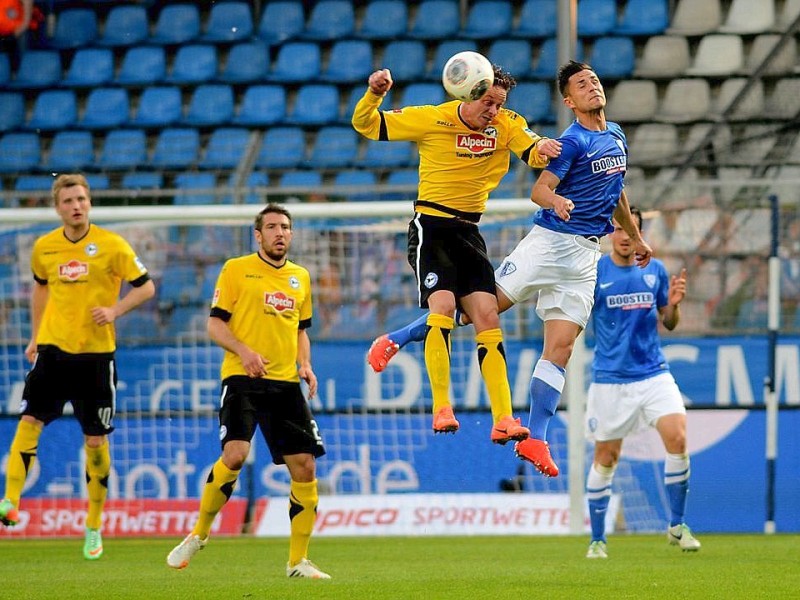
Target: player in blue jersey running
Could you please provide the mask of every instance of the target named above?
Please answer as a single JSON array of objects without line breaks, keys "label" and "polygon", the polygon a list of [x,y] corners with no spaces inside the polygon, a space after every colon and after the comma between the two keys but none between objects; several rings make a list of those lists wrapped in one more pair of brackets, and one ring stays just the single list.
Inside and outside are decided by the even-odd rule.
[{"label": "player in blue jersey running", "polygon": [[[606,101],[602,83],[588,64],[571,61],[559,68],[557,82],[565,104],[574,112],[576,119],[561,135],[562,153],[545,167],[533,187],[530,199],[543,208],[534,216],[534,226],[495,272],[499,311],[531,298],[536,298],[537,313],[544,322],[544,347],[531,381],[530,437],[514,445],[517,456],[531,463],[545,476],[554,477],[560,472],[552,458],[546,440],[547,429],[557,407],[565,381],[565,371],[575,340],[587,323],[593,302],[597,263],[600,257],[599,238],[613,230],[612,216],[630,236],[636,263],[643,267],[649,262],[652,251],[642,237],[631,215],[623,184],[627,161],[627,141],[619,125],[607,121],[604,112]],[[368,360],[375,371],[381,371],[402,345],[418,339],[425,326],[418,320],[406,327],[376,339],[368,354]]]},{"label": "player in blue jersey running", "polygon": [[[595,443],[594,459],[587,478],[586,488],[592,535],[586,558],[607,558],[605,518],[611,494],[613,476],[620,456],[623,438],[644,426],[654,427],[662,439],[666,452],[664,480],[670,507],[668,541],[686,551],[697,551],[701,545],[684,522],[690,470],[686,441],[686,412],[681,394],[662,351],[658,331],[659,320],[671,332],[680,320],[679,306],[686,293],[686,270],[670,278],[663,263],[655,258],[644,268],[635,268],[634,250],[629,234],[616,223],[610,236],[612,251],[599,260],[593,317],[596,343],[593,361],[593,375],[588,394],[586,417],[586,436]],[[632,212],[641,229],[642,215],[635,207]]]}]

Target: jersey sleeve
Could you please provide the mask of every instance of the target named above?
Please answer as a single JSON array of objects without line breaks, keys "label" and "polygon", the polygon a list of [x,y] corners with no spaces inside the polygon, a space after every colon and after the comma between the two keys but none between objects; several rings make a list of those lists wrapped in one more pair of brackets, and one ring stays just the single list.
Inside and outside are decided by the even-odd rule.
[{"label": "jersey sleeve", "polygon": [[656,304],[659,309],[664,307],[668,304],[669,290],[670,277],[663,263],[659,261],[657,264],[657,268],[658,286],[656,296]]},{"label": "jersey sleeve", "polygon": [[572,165],[580,155],[582,148],[578,145],[574,139],[568,138],[561,138],[562,148],[561,154],[558,157],[551,160],[545,169],[557,176],[562,181],[569,171]]},{"label": "jersey sleeve", "polygon": [[39,284],[46,285],[48,282],[48,278],[45,266],[41,259],[41,246],[38,239],[34,244],[31,255],[31,268],[34,278]]},{"label": "jersey sleeve", "polygon": [[212,313],[220,310],[228,314],[232,314],[237,298],[235,286],[233,284],[232,272],[234,270],[228,260],[223,266],[217,279],[214,293],[211,304]]},{"label": "jersey sleeve", "polygon": [[[135,282],[148,275],[147,269],[126,240],[120,236],[117,238],[118,244],[115,266],[118,275],[127,282]],[[146,281],[150,277],[145,277],[142,282]]]},{"label": "jersey sleeve", "polygon": [[401,109],[382,111],[378,109],[384,97],[377,96],[368,90],[356,105],[352,119],[352,124],[355,130],[368,139],[382,141],[416,141],[422,138],[427,130],[431,112],[435,108],[430,106],[412,106]]},{"label": "jersey sleeve", "polygon": [[529,128],[526,120],[520,115],[507,109],[505,112],[509,122],[509,133],[508,148],[519,158],[533,168],[541,169],[547,165],[549,160],[548,158],[539,154],[536,149],[536,145],[543,137],[534,132]]},{"label": "jersey sleeve", "polygon": [[299,315],[299,319],[300,323],[306,323],[310,324],[313,314],[313,308],[312,291],[310,274],[306,271],[304,274],[303,283],[308,291],[300,308]]}]

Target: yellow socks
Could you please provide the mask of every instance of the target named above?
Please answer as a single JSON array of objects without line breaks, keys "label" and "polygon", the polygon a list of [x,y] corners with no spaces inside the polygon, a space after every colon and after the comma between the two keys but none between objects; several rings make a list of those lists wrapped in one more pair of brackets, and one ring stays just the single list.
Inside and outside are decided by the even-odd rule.
[{"label": "yellow socks", "polygon": [[86,480],[89,503],[85,527],[93,529],[100,529],[102,520],[102,513],[108,490],[108,477],[110,472],[111,462],[108,439],[106,439],[101,447],[95,448],[85,445],[86,463]]},{"label": "yellow socks", "polygon": [[5,497],[11,500],[16,508],[18,507],[27,474],[33,463],[37,454],[38,442],[42,429],[36,425],[20,419],[10,448],[6,471]]},{"label": "yellow socks", "polygon": [[220,457],[214,465],[204,487],[200,503],[198,519],[191,534],[197,535],[203,540],[207,538],[210,532],[214,519],[233,493],[240,470],[229,470]]},{"label": "yellow socks", "polygon": [[503,337],[500,328],[483,331],[475,336],[475,340],[477,345],[478,359],[482,375],[486,386],[491,408],[494,423],[498,422],[502,416],[512,416],[512,410],[510,386],[508,381],[507,364],[503,346]]},{"label": "yellow socks", "polygon": [[450,333],[454,326],[453,318],[443,315],[430,313],[426,321],[427,327],[424,342],[424,353],[425,363],[430,382],[433,404],[433,414],[435,414],[442,408],[450,405],[450,354],[451,346]]},{"label": "yellow socks", "polygon": [[289,504],[290,530],[289,557],[289,566],[294,566],[303,558],[307,557],[308,548],[316,517],[318,498],[317,479],[310,482],[301,482],[291,481]]}]

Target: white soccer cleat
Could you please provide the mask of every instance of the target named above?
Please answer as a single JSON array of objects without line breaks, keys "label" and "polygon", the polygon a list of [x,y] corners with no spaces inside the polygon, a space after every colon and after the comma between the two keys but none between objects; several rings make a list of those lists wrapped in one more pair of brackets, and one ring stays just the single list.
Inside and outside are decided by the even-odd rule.
[{"label": "white soccer cleat", "polygon": [[588,549],[586,554],[586,558],[593,559],[604,559],[608,558],[607,549],[606,543],[602,541],[597,540],[591,542]]},{"label": "white soccer cleat", "polygon": [[693,535],[689,527],[685,524],[680,524],[669,528],[668,529],[667,535],[670,545],[679,545],[682,551],[692,552],[699,551],[701,544]]},{"label": "white soccer cleat", "polygon": [[331,576],[319,569],[319,568],[306,558],[302,558],[300,562],[293,566],[290,566],[287,562],[286,573],[288,577],[293,578],[299,577],[300,578],[323,579],[331,579]]},{"label": "white soccer cleat", "polygon": [[208,539],[202,540],[196,535],[190,534],[170,552],[167,558],[167,563],[169,567],[176,569],[183,569],[187,567],[190,561],[195,554],[206,546]]}]

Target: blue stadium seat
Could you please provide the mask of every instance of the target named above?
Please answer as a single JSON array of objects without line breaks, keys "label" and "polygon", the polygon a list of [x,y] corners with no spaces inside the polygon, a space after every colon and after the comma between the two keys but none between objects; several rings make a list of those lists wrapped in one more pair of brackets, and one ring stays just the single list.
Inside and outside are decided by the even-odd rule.
[{"label": "blue stadium seat", "polygon": [[280,187],[315,189],[322,185],[322,177],[319,171],[288,171],[281,176]]},{"label": "blue stadium seat", "polygon": [[530,75],[532,68],[532,51],[530,43],[526,40],[516,39],[500,39],[495,41],[491,44],[487,53],[487,58],[494,64],[500,65],[505,70],[510,73],[519,81],[526,79]]},{"label": "blue stadium seat", "polygon": [[[558,66],[557,47],[557,43],[555,38],[548,38],[541,45],[539,55],[535,65],[531,73],[532,77],[549,81],[553,80]],[[583,44],[579,38],[576,43],[576,53],[575,60],[583,61]]]},{"label": "blue stadium seat", "polygon": [[410,82],[417,81],[424,77],[426,69],[426,49],[424,43],[418,40],[395,40],[388,43],[385,47],[381,66],[390,69],[394,82]]},{"label": "blue stadium seat", "polygon": [[246,154],[250,134],[248,129],[223,127],[213,131],[206,145],[204,155],[199,164],[200,168],[217,169],[235,169]]},{"label": "blue stadium seat", "polygon": [[[377,183],[377,179],[375,173],[369,170],[349,169],[345,169],[337,172],[334,178],[334,185],[338,187],[353,187],[365,190],[361,192],[355,192],[349,191],[343,194],[347,201],[369,201],[378,199],[375,190]],[[337,191],[337,195],[342,194]]]},{"label": "blue stadium seat", "polygon": [[406,2],[402,0],[375,0],[367,4],[361,26],[357,33],[359,37],[372,40],[392,40],[405,37],[408,26],[408,11]]},{"label": "blue stadium seat", "polygon": [[208,311],[205,307],[201,308],[196,306],[177,306],[166,314],[165,334],[168,339],[173,339],[177,336],[196,335],[201,335],[205,336],[205,326],[208,315]]},{"label": "blue stadium seat", "polygon": [[578,4],[577,27],[577,33],[579,37],[590,36],[600,36],[609,34],[616,26],[617,20],[617,4],[616,0],[579,0]]},{"label": "blue stadium seat", "polygon": [[544,82],[521,82],[509,93],[506,107],[522,115],[530,124],[555,121],[550,84]]},{"label": "blue stadium seat", "polygon": [[229,83],[247,83],[265,80],[269,69],[269,52],[266,45],[258,41],[252,41],[235,44],[230,48],[224,68],[218,77],[221,81]]},{"label": "blue stadium seat", "polygon": [[596,73],[602,80],[625,79],[632,75],[635,65],[635,46],[632,38],[627,36],[615,37],[608,36],[595,39],[589,61]]},{"label": "blue stadium seat", "polygon": [[115,129],[110,131],[104,141],[97,166],[104,170],[121,170],[138,168],[147,163],[147,152],[146,137],[144,131],[140,130]]},{"label": "blue stadium seat", "polygon": [[[212,264],[206,266],[203,270],[201,280],[200,298],[210,301],[213,296],[217,279],[224,264]],[[257,203],[261,203],[260,199]]]},{"label": "blue stadium seat", "polygon": [[50,131],[72,127],[76,122],[78,117],[76,96],[73,90],[44,90],[36,97],[30,119],[26,124],[26,128]]},{"label": "blue stadium seat", "polygon": [[304,162],[306,144],[304,131],[297,127],[276,127],[267,130],[262,141],[262,145],[256,160],[256,167],[271,169],[278,169],[297,168]]},{"label": "blue stadium seat", "polygon": [[417,190],[419,182],[419,172],[415,169],[394,169],[389,172],[386,181],[386,185],[395,186],[408,186],[410,191],[391,191],[382,193],[380,200],[412,200],[417,198]]},{"label": "blue stadium seat", "polygon": [[45,197],[49,195],[53,181],[53,177],[50,175],[22,175],[16,178],[14,186],[14,191],[33,192],[42,192]]},{"label": "blue stadium seat", "polygon": [[180,88],[174,87],[164,87],[154,86],[145,88],[140,98],[135,117],[131,121],[131,125],[142,127],[163,127],[171,125],[179,121],[182,115],[182,100]]},{"label": "blue stadium seat", "polygon": [[[226,199],[223,203],[231,204],[235,203],[254,204],[264,204],[265,200],[260,194],[255,192],[254,188],[265,187],[269,186],[269,176],[266,172],[260,171],[253,171],[248,176],[246,180],[233,196]],[[216,277],[219,272],[220,265],[214,265],[210,276],[206,275],[203,279],[203,283],[202,298],[211,298]],[[227,183],[228,187],[235,187],[236,173],[232,173],[229,178]]]},{"label": "blue stadium seat", "polygon": [[369,76],[373,71],[373,59],[372,44],[364,40],[340,40],[333,43],[331,50],[327,67],[321,74],[321,79],[325,81],[341,83],[366,82]]},{"label": "blue stadium seat", "polygon": [[52,47],[60,49],[71,49],[91,45],[96,39],[98,35],[98,25],[96,12],[89,8],[69,8],[57,13],[55,29],[49,42]]},{"label": "blue stadium seat", "polygon": [[[349,99],[345,111],[341,116],[339,122],[343,124],[350,125],[352,120],[352,116],[357,103],[366,92],[366,86],[356,85],[350,91]],[[386,93],[380,106],[380,110],[389,110],[393,108],[393,97],[391,89],[390,91]]]},{"label": "blue stadium seat", "polygon": [[460,37],[483,40],[494,39],[507,36],[511,29],[513,16],[512,5],[509,0],[478,0],[470,7],[467,17],[467,21],[464,27],[459,33]]},{"label": "blue stadium seat", "polygon": [[94,88],[89,94],[83,116],[79,122],[79,126],[91,129],[112,129],[128,122],[130,111],[130,103],[127,90],[123,88],[101,88]]},{"label": "blue stadium seat", "polygon": [[412,143],[403,141],[397,142],[368,141],[366,144],[366,150],[362,159],[358,161],[358,166],[367,168],[388,169],[407,167],[411,164]]},{"label": "blue stadium seat", "polygon": [[19,128],[24,124],[25,114],[25,99],[21,93],[13,92],[0,92],[0,132],[3,132]]},{"label": "blue stadium seat", "polygon": [[447,100],[444,89],[441,84],[431,83],[411,83],[403,89],[400,97],[399,106],[403,107],[407,106],[430,105],[435,105],[443,103]]},{"label": "blue stadium seat", "polygon": [[92,166],[94,162],[94,146],[92,134],[87,131],[67,131],[58,131],[54,136],[50,145],[50,150],[48,158],[43,164],[48,171],[61,172],[79,171]]},{"label": "blue stadium seat", "polygon": [[187,44],[179,47],[170,71],[165,80],[169,84],[198,84],[210,81],[216,77],[218,61],[216,46],[209,44]]},{"label": "blue stadium seat", "polygon": [[338,120],[339,104],[339,93],[337,87],[331,84],[305,84],[298,90],[294,104],[287,117],[286,123],[297,125],[318,126],[333,123]]},{"label": "blue stadium seat", "polygon": [[284,83],[303,82],[319,78],[321,69],[321,54],[319,46],[314,42],[288,42],[280,47],[273,67],[268,76],[268,80]]},{"label": "blue stadium seat", "polygon": [[143,190],[157,190],[163,188],[164,183],[162,174],[157,172],[132,172],[124,174],[121,183],[122,188],[126,190],[136,191]]},{"label": "blue stadium seat", "polygon": [[617,35],[630,36],[650,36],[662,34],[669,25],[669,4],[667,0],[627,0],[623,14],[618,26],[611,32]]},{"label": "blue stadium seat", "polygon": [[331,169],[339,169],[352,165],[356,158],[359,140],[358,135],[352,127],[332,126],[328,126],[318,129],[308,163],[308,168]]},{"label": "blue stadium seat", "polygon": [[106,190],[110,189],[110,184],[108,176],[104,174],[93,173],[89,173],[85,175],[91,190]]},{"label": "blue stadium seat", "polygon": [[151,344],[161,336],[161,325],[159,321],[158,316],[154,311],[144,309],[127,313],[114,323],[116,335],[117,344],[124,347],[133,347],[146,344]]},{"label": "blue stadium seat", "polygon": [[106,48],[81,48],[76,51],[66,75],[62,81],[63,85],[74,87],[92,87],[107,84],[114,78],[114,57],[111,50]]},{"label": "blue stadium seat", "polygon": [[222,125],[230,122],[234,114],[233,90],[228,84],[205,84],[197,87],[192,94],[184,123],[193,126],[213,126]]},{"label": "blue stadium seat", "polygon": [[4,86],[8,84],[11,80],[11,64],[9,56],[7,53],[0,53],[0,86]]},{"label": "blue stadium seat", "polygon": [[123,58],[121,67],[114,82],[120,85],[145,86],[162,83],[166,76],[166,58],[164,48],[160,46],[138,46],[128,49]]},{"label": "blue stadium seat", "polygon": [[173,204],[180,205],[208,205],[217,203],[214,192],[216,185],[216,176],[212,173],[208,172],[202,173],[189,173],[186,172],[176,175],[174,185],[179,190],[185,190],[188,192],[181,194],[176,194]]},{"label": "blue stadium seat", "polygon": [[409,31],[409,37],[427,40],[438,40],[456,37],[460,27],[460,18],[458,1],[450,0],[422,0],[419,5],[414,22]]},{"label": "blue stadium seat", "polygon": [[165,274],[158,287],[158,303],[160,307],[168,307],[188,304],[196,301],[200,292],[200,282],[198,270],[193,265],[179,264],[173,264]]},{"label": "blue stadium seat", "polygon": [[8,132],[0,140],[0,173],[16,173],[35,170],[39,164],[41,156],[41,145],[38,134],[30,132]]},{"label": "blue stadium seat", "polygon": [[283,121],[286,114],[286,92],[282,85],[254,85],[247,88],[243,96],[237,113],[232,122],[237,125],[252,126],[269,126]]},{"label": "blue stadium seat", "polygon": [[434,56],[426,75],[427,79],[433,80],[439,82],[441,81],[442,73],[444,67],[448,59],[458,52],[467,51],[478,51],[477,43],[472,40],[444,40],[438,44],[434,52]]},{"label": "blue stadium seat", "polygon": [[258,28],[258,36],[269,45],[278,45],[298,37],[302,32],[305,26],[305,17],[302,2],[294,0],[284,1],[279,0],[265,4]]},{"label": "blue stadium seat", "polygon": [[172,45],[180,45],[194,40],[199,37],[201,26],[200,15],[197,5],[188,3],[181,4],[166,4],[160,11],[155,25],[153,34],[148,41],[155,44]]},{"label": "blue stadium seat", "polygon": [[353,5],[349,0],[321,0],[313,6],[304,30],[300,36],[304,39],[323,41],[331,41],[352,36],[355,29],[355,17]]},{"label": "blue stadium seat", "polygon": [[251,9],[249,4],[245,2],[230,2],[220,2],[212,4],[205,30],[201,37],[203,41],[217,42],[233,42],[247,40],[253,35],[254,27]]},{"label": "blue stadium seat", "polygon": [[115,47],[130,46],[138,44],[147,38],[149,34],[149,23],[146,8],[141,5],[123,5],[112,6],[105,20],[102,35],[94,42],[98,45]]},{"label": "blue stadium seat", "polygon": [[28,50],[22,54],[16,76],[10,83],[10,88],[27,89],[39,89],[55,87],[60,83],[62,76],[62,65],[59,52],[50,50]]},{"label": "blue stadium seat", "polygon": [[519,21],[517,26],[512,28],[511,35],[514,37],[531,39],[554,37],[556,35],[557,21],[557,0],[525,0],[521,12]]},{"label": "blue stadium seat", "polygon": [[168,128],[161,130],[156,141],[151,162],[151,166],[162,169],[185,169],[195,165],[198,159],[200,146],[200,138],[198,130],[191,128]]}]

